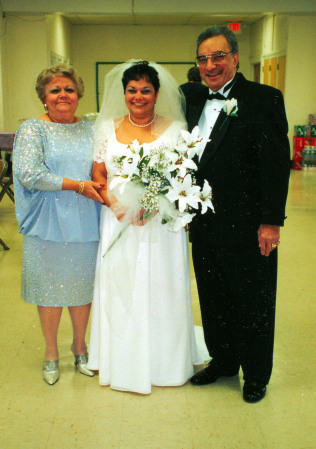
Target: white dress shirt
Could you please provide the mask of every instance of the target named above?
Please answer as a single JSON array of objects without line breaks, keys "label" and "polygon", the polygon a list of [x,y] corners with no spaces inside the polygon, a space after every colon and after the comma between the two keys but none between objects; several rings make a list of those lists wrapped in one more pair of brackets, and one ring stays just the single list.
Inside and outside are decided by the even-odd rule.
[{"label": "white dress shirt", "polygon": [[[206,144],[209,139],[212,132],[214,126],[221,110],[224,106],[225,100],[214,99],[212,100],[207,100],[204,107],[202,112],[198,123],[199,129],[199,136],[205,138],[205,143],[204,148],[205,148]],[[226,99],[228,95],[231,88],[224,92],[225,87],[233,80],[229,80],[217,93],[222,94]],[[200,154],[199,159],[201,159],[204,150]],[[210,94],[216,93],[209,89]]]}]

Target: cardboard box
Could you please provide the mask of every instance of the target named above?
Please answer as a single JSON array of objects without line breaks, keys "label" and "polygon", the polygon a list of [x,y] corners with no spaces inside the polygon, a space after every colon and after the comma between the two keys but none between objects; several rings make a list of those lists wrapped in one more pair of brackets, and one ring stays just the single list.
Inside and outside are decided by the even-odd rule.
[{"label": "cardboard box", "polygon": [[316,114],[309,114],[309,118],[308,121],[309,125],[316,125]]},{"label": "cardboard box", "polygon": [[304,137],[294,137],[293,140],[293,146],[294,150],[300,150],[304,148]]},{"label": "cardboard box", "polygon": [[294,169],[297,170],[302,170],[301,161],[294,161]]},{"label": "cardboard box", "polygon": [[299,137],[303,137],[305,134],[305,125],[295,125],[294,128],[294,136]]},{"label": "cardboard box", "polygon": [[303,147],[305,148],[309,146],[315,146],[316,140],[316,138],[314,137],[304,137],[303,140]]}]

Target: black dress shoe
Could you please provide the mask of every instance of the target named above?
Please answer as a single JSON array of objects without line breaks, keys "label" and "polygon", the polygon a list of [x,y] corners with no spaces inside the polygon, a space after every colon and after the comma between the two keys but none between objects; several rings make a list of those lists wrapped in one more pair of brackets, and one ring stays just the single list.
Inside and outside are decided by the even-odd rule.
[{"label": "black dress shoe", "polygon": [[207,367],[197,373],[191,377],[190,382],[194,385],[198,385],[198,386],[210,384],[215,382],[218,378],[227,376],[228,377],[236,376],[239,372],[239,368],[232,370],[233,369],[228,370],[223,369],[213,362],[210,362]]},{"label": "black dress shoe", "polygon": [[254,381],[245,381],[244,387],[243,390],[243,398],[246,402],[250,403],[254,403],[258,402],[264,398],[266,393],[266,385],[262,383]]}]

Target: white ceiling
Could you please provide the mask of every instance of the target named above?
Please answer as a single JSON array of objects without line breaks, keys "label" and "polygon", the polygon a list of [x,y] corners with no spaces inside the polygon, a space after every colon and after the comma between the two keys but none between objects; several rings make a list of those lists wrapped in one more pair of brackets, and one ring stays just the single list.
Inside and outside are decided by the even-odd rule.
[{"label": "white ceiling", "polygon": [[245,24],[252,24],[268,14],[316,14],[316,0],[189,0],[0,0],[0,10],[6,15],[26,16],[31,15],[43,16],[57,13],[63,15],[74,25],[195,25],[226,24],[230,22],[241,22]]},{"label": "white ceiling", "polygon": [[244,24],[250,24],[256,22],[265,15],[263,14],[255,14],[251,15],[247,14],[232,15],[192,14],[63,14],[72,24],[77,25],[199,25],[222,24],[226,24],[230,22],[241,22]]}]

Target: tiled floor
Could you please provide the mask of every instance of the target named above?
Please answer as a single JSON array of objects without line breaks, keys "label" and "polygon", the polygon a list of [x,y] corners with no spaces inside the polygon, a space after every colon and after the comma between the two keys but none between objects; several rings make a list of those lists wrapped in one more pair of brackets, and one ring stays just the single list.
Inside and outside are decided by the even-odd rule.
[{"label": "tiled floor", "polygon": [[[266,398],[256,405],[245,404],[241,397],[243,378],[223,379],[210,386],[194,387],[189,384],[179,388],[154,388],[151,395],[145,396],[114,391],[98,385],[98,377],[88,378],[74,372],[72,356],[69,349],[71,338],[71,326],[67,310],[65,310],[59,334],[61,377],[57,384],[50,388],[41,378],[41,367],[43,355],[43,341],[36,308],[20,300],[20,278],[22,237],[18,235],[12,203],[7,198],[0,203],[0,235],[11,249],[5,252],[0,246],[0,332],[1,342],[0,367],[0,449],[205,449],[316,449],[316,376],[315,323],[316,209],[316,172],[292,172],[287,213],[289,217],[281,236],[275,353],[275,367]],[[193,309],[196,324],[200,324],[197,294],[192,274]]]}]

